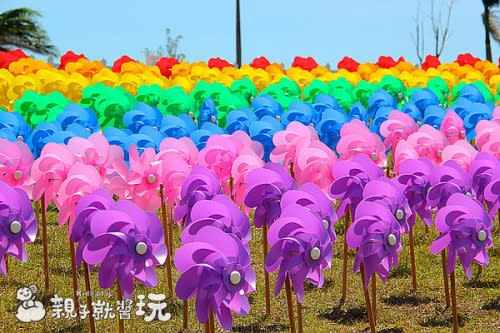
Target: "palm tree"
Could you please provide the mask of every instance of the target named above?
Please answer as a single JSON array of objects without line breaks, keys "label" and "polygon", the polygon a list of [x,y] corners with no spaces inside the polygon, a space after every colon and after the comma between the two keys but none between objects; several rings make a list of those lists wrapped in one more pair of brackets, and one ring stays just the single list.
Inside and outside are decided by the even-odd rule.
[{"label": "palm tree", "polygon": [[52,45],[46,32],[37,21],[37,18],[41,17],[41,14],[37,11],[27,8],[17,8],[0,13],[0,51],[7,51],[13,48],[19,48],[31,51],[36,53],[48,55],[56,55],[56,48]]},{"label": "palm tree", "polygon": [[500,5],[500,0],[482,0],[484,8],[484,11],[482,15],[484,28],[485,28],[485,37],[486,59],[492,62],[491,40],[491,36],[498,42],[500,42],[500,21],[498,16],[493,11],[495,7]]},{"label": "palm tree", "polygon": [[240,18],[240,0],[236,0],[236,61],[238,68],[242,65],[241,60],[241,39]]}]

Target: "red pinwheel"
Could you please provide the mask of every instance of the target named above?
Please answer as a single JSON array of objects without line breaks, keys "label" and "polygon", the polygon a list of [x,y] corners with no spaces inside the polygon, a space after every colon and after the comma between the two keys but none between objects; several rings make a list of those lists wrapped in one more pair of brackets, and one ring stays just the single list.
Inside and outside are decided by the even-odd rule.
[{"label": "red pinwheel", "polygon": [[196,317],[200,323],[207,323],[212,312],[223,328],[230,331],[232,324],[232,311],[244,316],[249,313],[250,307],[246,294],[254,291],[256,284],[256,275],[251,266],[250,256],[238,237],[232,234],[227,234],[223,231],[213,226],[205,226],[189,238],[191,242],[183,244],[175,253],[174,262],[176,267],[181,273],[175,289],[178,297],[183,300],[187,300],[192,297],[196,297]]}]

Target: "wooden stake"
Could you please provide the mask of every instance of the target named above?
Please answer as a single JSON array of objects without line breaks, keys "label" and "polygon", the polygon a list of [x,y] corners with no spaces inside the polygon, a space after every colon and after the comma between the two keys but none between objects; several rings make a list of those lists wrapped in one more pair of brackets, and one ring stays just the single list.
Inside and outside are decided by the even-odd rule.
[{"label": "wooden stake", "polygon": [[[125,329],[124,320],[119,317],[118,316],[119,324],[119,333],[124,333],[125,331]],[[122,301],[123,299],[122,293],[120,288],[120,284],[118,282],[117,285],[117,295],[118,301]]]},{"label": "wooden stake", "polygon": [[294,311],[293,306],[292,295],[291,284],[289,276],[287,275],[285,279],[285,286],[286,294],[288,309],[289,321],[290,329],[290,333],[296,333],[295,326]]},{"label": "wooden stake", "polygon": [[298,329],[298,333],[303,333],[303,328],[302,311],[302,305],[297,300],[297,317]]},{"label": "wooden stake", "polygon": [[50,293],[49,270],[49,266],[48,247],[47,224],[46,213],[45,194],[43,194],[41,198],[41,204],[42,226],[42,233],[43,253],[44,271],[45,289],[46,293]]},{"label": "wooden stake", "polygon": [[92,296],[91,286],[89,272],[89,268],[86,262],[83,262],[84,277],[85,283],[85,287],[87,295],[87,306],[89,313],[89,321],[90,331],[91,333],[95,333],[96,332],[95,323],[93,315]]},{"label": "wooden stake", "polygon": [[361,278],[363,291],[364,293],[365,302],[368,316],[370,328],[371,333],[376,333],[375,321],[374,320],[372,311],[372,307],[370,301],[370,296],[368,290],[365,286],[364,270],[363,263],[361,263],[360,268]]},{"label": "wooden stake", "polygon": [[446,250],[443,250],[441,253],[441,258],[442,268],[444,287],[445,293],[445,297],[446,307],[448,308],[450,305],[450,296],[449,292],[448,275],[446,271],[446,261],[447,263],[446,254]]},{"label": "wooden stake", "polygon": [[264,272],[265,292],[265,308],[266,312],[265,313],[266,317],[269,317],[271,313],[270,296],[270,289],[269,274],[266,270],[265,265],[265,259],[267,255],[268,251],[267,236],[267,225],[265,222],[263,225],[263,241],[262,239],[263,255],[264,258],[263,263]]},{"label": "wooden stake", "polygon": [[409,238],[410,258],[411,268],[412,280],[412,284],[413,292],[417,292],[417,284],[416,267],[416,263],[414,247],[414,237],[413,228],[410,228],[409,234]]},{"label": "wooden stake", "polygon": [[351,207],[347,206],[345,213],[344,237],[343,248],[343,255],[342,278],[342,284],[341,303],[345,302],[347,289],[347,272],[348,256],[347,235],[347,231],[350,225],[350,208]]},{"label": "wooden stake", "polygon": [[80,315],[79,317],[80,309],[80,304],[78,298],[78,282],[77,269],[75,260],[75,249],[74,244],[70,239],[69,244],[69,246],[71,263],[72,281],[73,294],[73,298],[75,309],[76,314],[77,312],[76,320],[79,325],[80,322]]},{"label": "wooden stake", "polygon": [[209,317],[209,321],[210,333],[215,333],[215,321],[213,312],[210,308]]},{"label": "wooden stake", "polygon": [[371,285],[371,297],[372,313],[373,319],[376,326],[377,310],[377,298],[376,294],[377,292],[376,277],[376,273],[374,273],[372,274]]},{"label": "wooden stake", "polygon": [[189,305],[188,300],[183,300],[183,328],[186,332],[188,329],[188,309]]},{"label": "wooden stake", "polygon": [[[161,210],[162,221],[164,232],[164,242],[168,250],[169,248],[169,231],[167,219],[167,213],[165,200],[164,195],[164,186],[160,185]],[[171,259],[172,254],[169,249],[168,255],[166,259],[166,264],[165,268],[166,272],[166,277],[169,295],[171,297],[173,297],[173,292],[172,271],[171,262],[170,257]]]},{"label": "wooden stake", "polygon": [[456,292],[455,277],[454,270],[450,275],[451,296],[452,310],[452,332],[454,333],[458,333],[458,320],[457,307]]},{"label": "wooden stake", "polygon": [[[173,243],[173,226],[175,222],[174,220],[173,207],[169,207],[168,213],[169,211],[169,221],[168,225],[169,233],[168,232],[169,240],[169,253],[174,253],[173,248],[174,248]],[[173,257],[174,256],[170,256],[171,261]]]}]

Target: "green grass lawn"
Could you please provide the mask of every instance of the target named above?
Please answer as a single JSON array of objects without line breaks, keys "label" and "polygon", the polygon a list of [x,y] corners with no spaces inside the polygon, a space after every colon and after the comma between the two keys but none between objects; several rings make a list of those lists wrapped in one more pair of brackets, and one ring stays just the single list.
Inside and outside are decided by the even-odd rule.
[{"label": "green grass lawn", "polygon": [[[44,291],[43,254],[41,239],[26,246],[30,258],[25,264],[10,258],[8,279],[0,282],[0,332],[88,332],[88,324],[85,320],[79,325],[72,319],[51,319],[50,299],[54,293],[64,297],[72,297],[69,247],[67,239],[67,228],[56,226],[56,212],[48,212],[49,225],[48,230],[51,292]],[[420,223],[415,230],[418,278],[419,288],[417,293],[412,293],[407,238],[400,259],[400,263],[384,287],[378,280],[377,309],[377,329],[381,332],[449,332],[451,311],[445,308],[440,256],[430,255],[429,244],[438,234],[433,230],[427,234]],[[368,329],[368,324],[359,274],[352,274],[353,253],[349,253],[348,296],[345,304],[339,306],[342,267],[342,226],[340,221],[337,226],[338,236],[332,268],[325,272],[326,282],[323,288],[317,289],[310,285],[306,286],[306,294],[303,306],[304,332],[360,332]],[[457,273],[458,308],[463,332],[500,332],[500,249],[490,249],[490,264],[477,279],[468,283],[460,267]],[[252,256],[257,277],[257,291],[250,295],[251,311],[247,317],[234,316],[234,332],[288,332],[287,304],[284,292],[271,300],[272,312],[270,318],[264,318],[265,309],[262,255],[261,248],[261,231],[253,229]],[[36,323],[19,323],[14,316],[19,304],[16,300],[16,290],[21,286],[28,286],[35,283],[40,290],[38,297],[46,306],[47,314],[44,320]],[[172,318],[169,322],[155,321],[148,323],[132,314],[132,320],[125,321],[126,332],[180,332],[182,327],[182,315],[181,302],[173,300],[168,303]],[[160,283],[155,289],[147,289],[137,285],[135,295],[151,292],[168,294],[164,268],[160,266],[157,270]],[[118,332],[118,320],[97,321],[97,332]],[[193,299],[190,303],[190,332],[203,332],[203,327],[195,320]],[[91,277],[92,289],[98,290],[97,274],[94,270]],[[83,292],[85,287],[82,270],[79,270],[79,288]],[[493,242],[500,242],[497,220]],[[109,301],[116,302],[115,290],[109,290],[112,296]],[[271,288],[274,288],[274,276],[271,274]],[[174,269],[175,282],[179,275]]]}]

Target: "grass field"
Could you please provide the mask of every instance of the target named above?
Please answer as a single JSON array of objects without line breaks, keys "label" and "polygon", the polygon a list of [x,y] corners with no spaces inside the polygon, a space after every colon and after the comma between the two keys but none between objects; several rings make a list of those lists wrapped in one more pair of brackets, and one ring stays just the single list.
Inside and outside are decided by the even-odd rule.
[{"label": "grass field", "polygon": [[[48,214],[49,223],[48,232],[49,243],[51,294],[44,290],[42,244],[40,240],[26,246],[30,259],[25,263],[9,260],[9,279],[1,281],[0,294],[0,332],[88,332],[87,320],[78,325],[73,319],[51,319],[50,299],[54,293],[64,297],[72,297],[69,248],[66,229],[56,225],[56,211]],[[377,309],[377,329],[381,332],[449,332],[451,311],[445,307],[440,257],[429,254],[429,244],[437,235],[434,230],[427,234],[420,223],[415,230],[417,267],[419,288],[417,293],[412,293],[407,238],[400,259],[400,265],[394,270],[385,286],[378,280]],[[333,269],[325,272],[326,282],[322,289],[316,289],[310,285],[306,286],[306,295],[303,307],[304,332],[361,332],[369,329],[361,285],[360,275],[351,272],[354,253],[349,253],[348,295],[345,304],[339,307],[342,254],[342,222],[337,223],[338,236],[333,263]],[[463,332],[500,332],[500,249],[490,248],[490,263],[480,276],[471,282],[467,281],[460,267],[457,274],[458,308]],[[234,332],[288,332],[287,306],[284,291],[277,297],[272,298],[272,313],[270,318],[264,318],[264,293],[261,242],[261,231],[253,229],[252,256],[258,279],[256,292],[250,295],[251,311],[247,317],[234,316]],[[14,315],[19,304],[16,298],[17,288],[36,284],[40,290],[38,297],[45,305],[47,312],[45,319],[36,323],[19,323]],[[169,301],[172,320],[165,322],[155,321],[148,323],[132,314],[132,320],[125,321],[126,332],[180,332],[182,325],[181,301]],[[156,288],[147,290],[137,285],[135,295],[151,292],[168,294],[163,266],[157,269],[160,282]],[[118,322],[116,318],[97,322],[97,332],[118,332]],[[190,332],[203,332],[203,327],[197,323],[194,314],[194,302],[190,300]],[[494,243],[500,243],[500,235],[497,221],[495,221]],[[97,275],[94,271],[91,277],[93,290],[98,290]],[[79,270],[79,289],[84,292],[83,273]],[[115,302],[115,290],[109,290],[112,296],[108,301]],[[274,285],[274,276],[271,274],[271,289]],[[178,273],[174,271],[174,279],[178,279]]]}]

